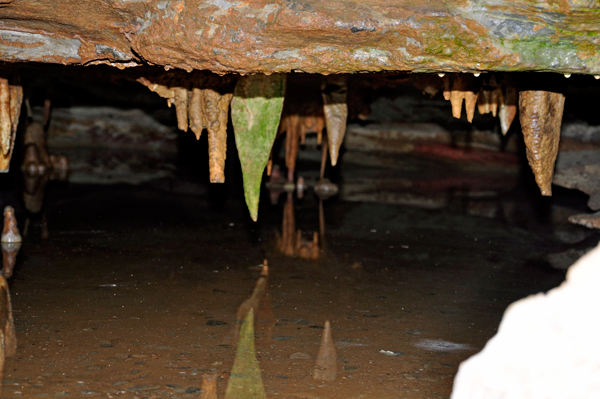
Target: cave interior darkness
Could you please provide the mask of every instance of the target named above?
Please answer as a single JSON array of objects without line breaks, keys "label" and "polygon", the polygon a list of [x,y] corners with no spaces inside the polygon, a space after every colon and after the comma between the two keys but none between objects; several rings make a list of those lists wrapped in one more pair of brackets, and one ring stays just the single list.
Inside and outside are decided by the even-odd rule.
[{"label": "cave interior darkness", "polygon": [[[255,390],[273,398],[449,398],[459,364],[479,351],[496,332],[506,306],[522,297],[555,288],[564,280],[566,268],[600,240],[600,232],[568,222],[571,215],[591,213],[586,193],[554,185],[552,197],[542,196],[528,165],[518,115],[504,137],[497,118],[475,112],[473,123],[452,117],[452,107],[440,90],[431,96],[416,84],[415,73],[348,74],[348,128],[337,166],[327,165],[324,172],[337,194],[323,200],[314,190],[320,178],[321,147],[312,131],[299,149],[293,190],[285,187],[285,133],[274,143],[274,175],[263,179],[257,223],[250,219],[244,200],[243,181],[231,121],[228,127],[225,184],[209,183],[207,131],[197,141],[192,132],[177,130],[176,108],[135,80],[140,76],[163,73],[158,68],[142,67],[121,71],[104,65],[87,67],[16,64],[28,106],[23,106],[10,172],[0,176],[2,207],[13,206],[23,239],[9,283],[17,341],[16,355],[6,358],[1,397],[91,397],[184,398],[210,394],[234,398],[237,390]],[[600,153],[600,115],[597,110],[600,81],[585,75],[512,73],[516,82],[541,82],[566,94],[559,162],[563,152]],[[51,114],[45,131],[48,153],[67,156],[69,177],[29,180],[21,167],[25,151],[22,139],[27,125],[44,123],[44,105],[49,99]],[[283,113],[293,105],[307,116],[322,105],[319,75],[289,73]],[[248,331],[248,309],[253,309],[253,331]],[[303,195],[297,192],[300,175],[303,179]],[[268,260],[268,273],[260,266]]]}]

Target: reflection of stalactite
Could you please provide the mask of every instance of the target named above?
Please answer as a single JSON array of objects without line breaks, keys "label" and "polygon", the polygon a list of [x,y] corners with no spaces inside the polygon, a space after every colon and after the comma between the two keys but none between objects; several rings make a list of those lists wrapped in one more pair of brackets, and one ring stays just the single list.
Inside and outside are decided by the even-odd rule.
[{"label": "reflection of stalactite", "polygon": [[267,338],[271,336],[274,323],[274,319],[271,306],[271,299],[268,290],[268,274],[269,274],[267,261],[265,259],[261,274],[250,297],[242,303],[238,309],[236,320],[236,325],[234,333],[234,338],[237,342],[239,335],[240,326],[251,310],[254,311],[256,323],[260,323],[260,327],[256,329],[257,333],[262,335]]},{"label": "reflection of stalactite", "polygon": [[330,322],[326,320],[322,336],[321,344],[319,350],[315,367],[313,373],[313,379],[319,381],[333,381],[336,379],[337,371],[337,357],[336,348],[331,336],[331,329]]},{"label": "reflection of stalactite", "polygon": [[296,230],[296,225],[295,221],[293,197],[292,193],[288,193],[287,200],[284,206],[282,229],[282,234],[277,240],[277,246],[282,253],[287,256],[297,256],[306,259],[317,260],[320,256],[321,248],[319,242],[319,236],[318,232],[314,232],[310,240],[304,240],[303,233],[300,229]]},{"label": "reflection of stalactite", "polygon": [[0,240],[2,242],[8,243],[12,243],[21,242],[22,238],[19,232],[17,225],[17,221],[14,213],[14,209],[10,206],[6,206],[4,210],[4,224],[2,234]]},{"label": "reflection of stalactite", "polygon": [[3,263],[2,274],[5,278],[9,278],[12,276],[15,264],[16,264],[16,258],[22,244],[21,242],[1,242],[1,246],[3,258]]},{"label": "reflection of stalactite", "polygon": [[8,285],[6,279],[2,276],[0,276],[0,379],[1,381],[4,369],[5,357],[13,357],[16,353],[17,345],[10,295]]},{"label": "reflection of stalactite", "polygon": [[256,356],[254,340],[254,312],[251,308],[241,326],[236,355],[229,379],[225,395],[225,399],[245,399],[249,398],[262,399],[266,399],[266,396],[259,366]]},{"label": "reflection of stalactite", "polygon": [[202,382],[202,399],[217,399],[217,374],[204,374]]}]

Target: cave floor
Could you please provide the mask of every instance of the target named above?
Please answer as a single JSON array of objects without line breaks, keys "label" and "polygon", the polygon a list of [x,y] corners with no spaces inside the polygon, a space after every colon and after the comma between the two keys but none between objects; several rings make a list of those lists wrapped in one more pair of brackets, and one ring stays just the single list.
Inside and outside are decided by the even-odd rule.
[{"label": "cave floor", "polygon": [[[184,398],[201,397],[203,375],[217,375],[218,396],[223,398],[236,353],[237,309],[252,293],[260,273],[257,266],[268,258],[269,280],[256,313],[255,346],[266,394],[270,398],[448,398],[459,363],[479,351],[495,333],[506,306],[519,298],[555,287],[564,279],[564,272],[551,269],[539,260],[554,248],[551,239],[498,218],[471,215],[454,206],[430,210],[387,204],[329,200],[325,205],[327,246],[316,261],[282,256],[276,249],[274,232],[281,228],[282,204],[262,207],[259,222],[253,225],[241,200],[221,200],[209,191],[201,195],[182,195],[152,186],[102,186],[57,184],[48,190],[46,207],[50,238],[41,240],[39,223],[32,224],[19,254],[14,276],[9,280],[18,345],[16,356],[6,360],[2,390],[2,398],[69,397]],[[334,381],[314,381],[313,373],[325,322],[329,320],[337,355]],[[296,225],[305,231],[318,230],[318,206],[310,197],[296,203]]]}]

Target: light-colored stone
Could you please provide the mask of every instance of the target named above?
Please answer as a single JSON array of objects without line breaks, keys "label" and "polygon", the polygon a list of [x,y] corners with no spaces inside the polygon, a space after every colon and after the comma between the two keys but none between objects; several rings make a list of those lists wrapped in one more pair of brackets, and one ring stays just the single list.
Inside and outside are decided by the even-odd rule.
[{"label": "light-colored stone", "polygon": [[600,245],[583,257],[569,269],[566,280],[561,286],[548,292],[534,295],[511,304],[506,311],[496,336],[487,343],[483,351],[462,363],[455,380],[451,399],[482,398],[541,398],[600,398],[600,318],[597,313],[600,303]]}]

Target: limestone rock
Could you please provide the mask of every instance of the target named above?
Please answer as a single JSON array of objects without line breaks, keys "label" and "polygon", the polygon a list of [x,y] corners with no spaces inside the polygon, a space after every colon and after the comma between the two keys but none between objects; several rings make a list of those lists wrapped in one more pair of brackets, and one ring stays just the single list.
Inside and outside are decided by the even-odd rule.
[{"label": "limestone rock", "polygon": [[600,300],[600,246],[587,254],[569,269],[565,283],[545,294],[540,293],[518,301],[510,305],[504,315],[497,334],[486,345],[483,351],[462,363],[455,380],[451,399],[488,398],[600,398],[600,318],[596,316]]}]

